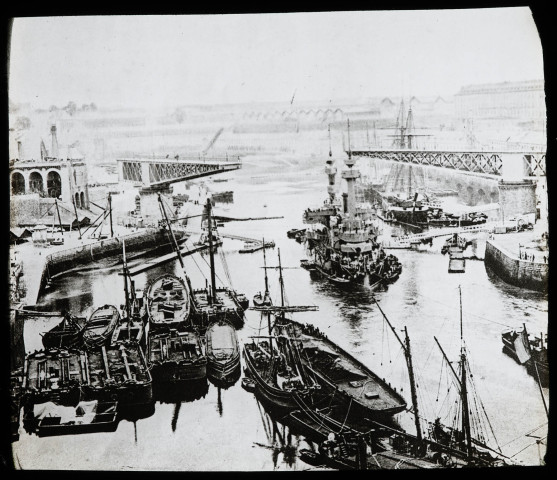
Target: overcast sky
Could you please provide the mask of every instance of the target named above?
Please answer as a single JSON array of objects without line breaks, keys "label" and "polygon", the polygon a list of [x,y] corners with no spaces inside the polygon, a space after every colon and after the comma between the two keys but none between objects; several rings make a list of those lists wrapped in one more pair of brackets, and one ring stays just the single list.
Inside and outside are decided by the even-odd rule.
[{"label": "overcast sky", "polygon": [[260,14],[250,15],[49,17],[14,19],[10,56],[9,97],[16,102],[30,102],[36,107],[63,106],[71,100],[78,104],[94,102],[99,106],[153,107],[192,104],[233,103],[256,101],[290,102],[295,91],[297,100],[333,101],[338,98],[413,95],[421,96],[455,94],[462,85],[543,78],[542,46],[529,8],[495,8],[493,9]]}]

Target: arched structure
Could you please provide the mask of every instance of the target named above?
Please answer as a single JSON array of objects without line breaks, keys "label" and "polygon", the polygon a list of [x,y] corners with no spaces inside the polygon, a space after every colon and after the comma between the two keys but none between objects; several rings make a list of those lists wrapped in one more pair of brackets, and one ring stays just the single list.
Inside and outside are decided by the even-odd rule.
[{"label": "arched structure", "polygon": [[47,175],[47,195],[52,198],[59,198],[62,194],[62,182],[59,172],[54,170],[50,170]]},{"label": "arched structure", "polygon": [[12,194],[15,195],[21,194],[25,194],[25,178],[21,172],[12,172],[11,180]]},{"label": "arched structure", "polygon": [[41,194],[44,193],[44,184],[43,177],[40,173],[36,171],[32,171],[29,176],[29,193],[37,193]]}]

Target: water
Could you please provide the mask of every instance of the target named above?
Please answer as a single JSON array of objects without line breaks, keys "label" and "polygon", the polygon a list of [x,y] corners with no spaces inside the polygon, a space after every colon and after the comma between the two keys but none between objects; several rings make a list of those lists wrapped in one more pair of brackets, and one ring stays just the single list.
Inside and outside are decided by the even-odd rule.
[{"label": "water", "polygon": [[[523,367],[502,352],[501,330],[507,327],[520,327],[524,322],[531,333],[547,330],[547,296],[509,286],[486,272],[483,262],[468,260],[465,274],[447,273],[448,258],[439,254],[439,245],[434,243],[433,251],[394,251],[404,266],[400,279],[385,291],[376,292],[375,297],[400,336],[405,325],[408,329],[417,377],[421,414],[431,420],[438,416],[450,424],[443,412],[451,401],[447,394],[448,371],[433,337],[437,338],[455,367],[460,350],[459,284],[462,290],[464,334],[475,384],[503,452],[509,456],[525,449],[514,458],[530,465],[537,465],[546,448],[524,434],[542,425],[534,434],[542,437],[547,434],[545,411],[536,382]],[[243,390],[238,382],[224,391],[208,383],[195,392],[175,392],[180,398],[156,402],[154,410],[138,418],[120,421],[116,432],[45,438],[29,435],[22,429],[19,441],[13,444],[17,464],[26,469],[170,470],[304,470],[313,468],[295,457],[295,449],[307,446],[302,436],[291,435],[287,428],[273,423],[252,394]],[[410,404],[407,375],[401,350],[371,299],[372,293],[362,286],[347,292],[324,281],[312,280],[308,272],[300,268],[284,268],[287,299],[291,305],[319,305],[319,311],[295,314],[297,320],[315,324],[331,338],[400,390]],[[281,174],[271,177],[253,161],[239,171],[227,175],[231,181],[214,186],[220,190],[234,190],[234,203],[217,205],[222,214],[241,217],[285,216],[274,220],[227,223],[220,232],[276,241],[276,248],[267,250],[267,265],[276,265],[279,247],[283,267],[297,267],[304,256],[304,247],[286,236],[287,229],[301,227],[304,207],[321,203],[326,193],[326,176],[320,169],[302,170],[285,162]],[[40,303],[86,315],[101,304],[123,304],[123,281],[118,268],[105,261],[96,269],[58,278],[52,291],[41,298]],[[261,251],[251,254],[238,254],[243,242],[225,239],[224,250],[234,287],[251,298],[264,287],[263,258]],[[209,277],[208,256],[185,257],[186,268],[194,286],[202,286]],[[25,326],[26,351],[42,348],[40,334],[53,326],[45,321]],[[238,333],[243,343],[261,330],[259,315],[248,309],[246,325]],[[135,279],[138,290],[163,271],[174,271],[178,264],[170,263],[139,275]],[[268,271],[272,298],[279,299],[279,286],[276,271]],[[407,412],[396,419],[412,433],[413,421]],[[217,259],[217,276],[224,282],[226,276]]]}]

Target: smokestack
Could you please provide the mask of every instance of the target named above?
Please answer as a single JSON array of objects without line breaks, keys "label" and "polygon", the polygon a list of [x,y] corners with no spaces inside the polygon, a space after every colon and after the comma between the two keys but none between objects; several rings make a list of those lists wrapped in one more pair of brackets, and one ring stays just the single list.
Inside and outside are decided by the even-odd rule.
[{"label": "smokestack", "polygon": [[18,155],[19,160],[23,160],[24,159],[23,154],[23,146],[21,141],[17,141],[17,145]]},{"label": "smokestack", "polygon": [[52,125],[51,129],[52,141],[51,157],[58,158],[58,146],[56,129],[56,125]]}]

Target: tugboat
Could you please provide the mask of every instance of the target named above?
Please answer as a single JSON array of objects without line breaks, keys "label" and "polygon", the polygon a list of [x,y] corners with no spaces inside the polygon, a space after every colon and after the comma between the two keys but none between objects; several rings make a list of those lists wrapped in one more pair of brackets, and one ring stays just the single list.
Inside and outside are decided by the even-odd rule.
[{"label": "tugboat", "polygon": [[309,259],[313,269],[334,283],[341,285],[366,282],[371,286],[396,280],[402,269],[401,264],[393,255],[386,271],[384,261],[386,255],[381,244],[377,242],[377,231],[374,225],[375,214],[371,208],[360,204],[356,204],[355,183],[360,176],[359,170],[354,167],[355,163],[349,147],[345,163],[348,168],[342,172],[342,176],[346,181],[348,193],[344,193],[341,204],[335,193],[335,179],[337,170],[333,163],[331,150],[327,162],[326,172],[329,178],[328,193],[329,197],[319,209],[305,209],[303,222],[312,225],[306,231],[305,236]]}]

